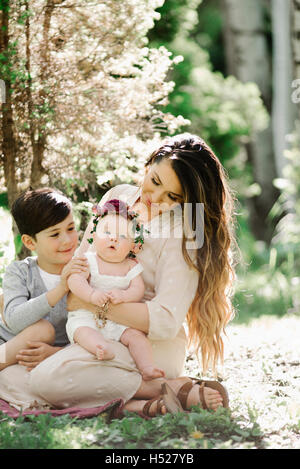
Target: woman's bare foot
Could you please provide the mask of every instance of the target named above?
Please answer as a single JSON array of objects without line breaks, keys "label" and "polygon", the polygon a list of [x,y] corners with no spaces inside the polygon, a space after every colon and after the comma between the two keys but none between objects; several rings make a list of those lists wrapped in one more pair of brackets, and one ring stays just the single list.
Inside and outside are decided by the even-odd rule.
[{"label": "woman's bare foot", "polygon": [[[203,387],[203,395],[207,408],[216,411],[218,407],[223,406],[223,399],[220,393],[214,389],[207,387]],[[200,396],[200,384],[194,384],[188,393],[186,401],[186,408],[189,409],[195,405],[200,405],[202,407]],[[192,380],[188,378],[175,378],[167,381],[176,394],[178,395],[179,390],[184,384],[188,382],[192,383]]]},{"label": "woman's bare foot", "polygon": [[160,399],[159,397],[155,399],[152,399],[152,403],[148,406],[147,407],[148,400],[138,400],[132,399],[125,404],[124,409],[125,410],[133,412],[140,412],[148,416],[149,417],[154,417],[160,415],[165,415],[167,412],[165,405],[160,403]]},{"label": "woman's bare foot", "polygon": [[163,378],[165,375],[164,371],[160,369],[153,366],[148,366],[140,370],[144,381],[147,381],[158,378]]},{"label": "woman's bare foot", "polygon": [[[223,399],[220,393],[217,391],[208,387],[203,387],[203,394],[204,398],[207,408],[216,411],[218,407],[223,406]],[[187,407],[188,409],[195,405],[201,404],[200,399],[199,391],[200,387],[198,384],[195,384],[188,395],[187,400]]]},{"label": "woman's bare foot", "polygon": [[111,350],[109,346],[96,345],[96,355],[99,360],[110,360],[114,358],[115,356],[115,355]]}]

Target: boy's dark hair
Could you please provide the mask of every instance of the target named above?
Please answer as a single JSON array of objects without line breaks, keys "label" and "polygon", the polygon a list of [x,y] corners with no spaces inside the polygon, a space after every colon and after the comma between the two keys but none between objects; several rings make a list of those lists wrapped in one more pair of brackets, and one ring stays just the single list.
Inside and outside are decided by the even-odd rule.
[{"label": "boy's dark hair", "polygon": [[19,196],[14,202],[12,206],[11,212],[21,235],[26,234],[34,238],[36,234],[63,221],[70,213],[72,209],[72,205],[68,198],[63,195],[60,191],[49,188],[40,188],[42,189],[28,190]]}]

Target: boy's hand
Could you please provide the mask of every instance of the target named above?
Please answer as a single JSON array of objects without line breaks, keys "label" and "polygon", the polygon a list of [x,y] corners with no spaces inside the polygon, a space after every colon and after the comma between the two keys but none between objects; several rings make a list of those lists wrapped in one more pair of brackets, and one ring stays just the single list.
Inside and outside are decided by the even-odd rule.
[{"label": "boy's hand", "polygon": [[118,289],[114,289],[108,292],[109,298],[112,304],[117,304],[121,303],[125,301],[124,292],[123,290]]},{"label": "boy's hand", "polygon": [[69,276],[73,274],[83,274],[81,273],[87,274],[89,271],[89,266],[87,258],[84,256],[80,257],[76,257],[72,259],[64,267],[61,274],[61,284],[64,288],[67,293],[69,289],[67,282]]},{"label": "boy's hand", "polygon": [[108,296],[107,292],[103,292],[99,290],[95,290],[91,295],[90,298],[90,302],[95,305],[97,306],[101,306],[109,300],[109,296]]},{"label": "boy's hand", "polygon": [[30,347],[19,351],[19,352],[16,356],[17,361],[18,359],[18,364],[26,366],[27,371],[31,371],[34,368],[45,359],[55,353],[63,347],[58,347],[52,346],[43,342],[35,341],[30,341],[26,344]]}]

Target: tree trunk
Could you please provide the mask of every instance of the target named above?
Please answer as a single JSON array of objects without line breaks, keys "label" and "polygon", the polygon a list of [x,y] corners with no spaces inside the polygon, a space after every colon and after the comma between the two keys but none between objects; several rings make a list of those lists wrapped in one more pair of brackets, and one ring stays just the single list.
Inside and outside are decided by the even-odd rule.
[{"label": "tree trunk", "polygon": [[273,129],[274,151],[276,167],[279,177],[282,177],[282,170],[286,163],[284,152],[287,147],[286,136],[294,130],[294,121],[296,117],[296,108],[291,99],[291,86],[293,73],[292,68],[292,56],[290,19],[291,15],[291,0],[272,0],[273,60],[273,100],[272,119]]},{"label": "tree trunk", "polygon": [[298,118],[300,119],[300,0],[292,0],[291,28],[292,36],[293,65],[293,74],[294,84],[296,89],[293,94],[294,94],[293,104],[296,105],[297,113]]},{"label": "tree trunk", "polygon": [[[25,65],[27,73],[27,84],[26,88],[27,102],[28,117],[29,127],[29,135],[32,149],[32,153],[35,154],[35,148],[36,144],[35,140],[36,128],[35,121],[32,117],[34,108],[33,104],[32,89],[31,64],[30,38],[30,23],[29,6],[27,2],[25,6],[27,15],[25,23],[26,50],[26,60]],[[32,184],[32,178],[31,176],[31,186]],[[33,167],[33,161],[32,164]]]},{"label": "tree trunk", "polygon": [[[271,112],[272,98],[272,78],[271,63],[268,51],[267,40],[264,30],[264,3],[260,0],[224,0],[223,4],[225,23],[225,42],[228,73],[233,75],[243,82],[253,82],[257,84],[261,92],[262,98],[268,111]],[[272,129],[271,122],[269,127],[264,131],[254,136],[246,147],[248,159],[252,167],[254,181],[260,185],[261,194],[248,199],[248,203],[250,214],[250,223],[251,229],[256,238],[270,243],[274,229],[274,225],[267,216],[279,196],[279,192],[273,185],[273,180],[278,176],[275,163],[273,147]]]},{"label": "tree trunk", "polygon": [[[0,49],[3,54],[7,54],[7,73],[4,80],[5,86],[5,99],[2,105],[2,148],[5,184],[7,190],[9,207],[11,207],[13,202],[18,194],[18,185],[16,177],[17,161],[17,145],[14,130],[14,124],[12,100],[12,88],[10,78],[8,47],[9,45],[9,0],[2,2],[0,37]],[[18,256],[21,259],[31,254],[24,246]],[[18,230],[14,221],[13,222],[13,234],[15,238],[18,234]]]},{"label": "tree trunk", "polygon": [[14,134],[13,115],[11,99],[11,94],[10,96],[11,88],[10,84],[6,79],[5,83],[6,95],[6,102],[2,106],[2,148],[4,168],[5,184],[8,194],[8,198],[9,206],[11,206],[12,202],[16,196],[17,192],[16,171],[16,143]]},{"label": "tree trunk", "polygon": [[[42,116],[37,126],[32,125],[30,130],[33,155],[31,170],[31,186],[34,188],[41,186],[43,176],[45,175],[45,170],[43,166],[44,155],[47,138],[47,132],[44,127],[45,120]],[[49,63],[49,37],[51,18],[55,5],[53,0],[48,0],[44,10],[43,33],[43,40],[42,40],[40,57],[41,69],[40,77],[41,85],[41,90],[39,94],[39,105],[44,106],[46,95],[44,88],[47,82]],[[30,29],[29,18],[27,18],[26,29],[26,39],[28,44],[30,44]],[[27,50],[27,63],[30,71],[30,48],[28,45]],[[33,108],[32,99],[28,105],[28,109]],[[31,94],[29,90],[29,99]],[[31,83],[28,84],[30,89]]]},{"label": "tree trunk", "polygon": [[8,71],[5,77],[5,101],[2,105],[2,149],[4,170],[5,184],[7,189],[9,206],[11,206],[12,202],[16,196],[17,192],[16,169],[16,160],[17,156],[16,152],[17,148],[14,132],[14,126],[11,93],[11,85],[9,73],[9,57],[8,53],[9,39],[9,0],[2,2],[2,17],[0,33],[0,42],[2,54],[7,54],[7,66]]}]

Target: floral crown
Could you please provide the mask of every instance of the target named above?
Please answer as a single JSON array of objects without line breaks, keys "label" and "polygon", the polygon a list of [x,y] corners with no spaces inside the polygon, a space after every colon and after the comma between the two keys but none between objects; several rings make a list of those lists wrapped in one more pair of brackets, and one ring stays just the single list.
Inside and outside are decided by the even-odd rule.
[{"label": "floral crown", "polygon": [[[108,201],[104,205],[100,206],[99,204],[94,205],[92,209],[93,215],[93,230],[89,233],[93,234],[96,231],[99,220],[109,214],[109,213],[119,215],[133,222],[133,229],[135,234],[134,241],[135,245],[139,243],[142,245],[144,244],[144,232],[150,233],[151,232],[144,228],[143,224],[137,221],[138,215],[137,213],[130,209],[128,205],[122,201],[118,199],[113,199]],[[93,242],[93,237],[92,237],[87,240],[91,245]],[[129,257],[135,257],[135,255],[131,252]]]}]

